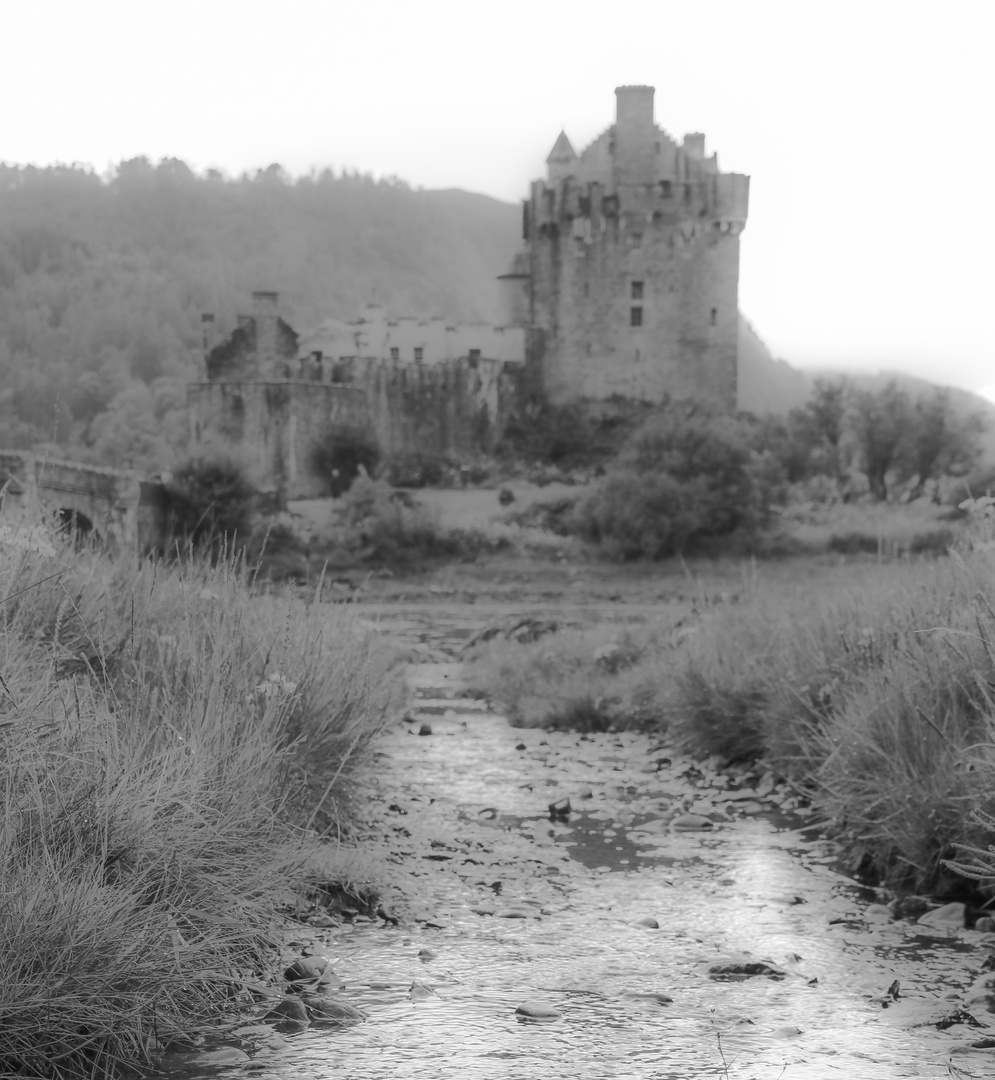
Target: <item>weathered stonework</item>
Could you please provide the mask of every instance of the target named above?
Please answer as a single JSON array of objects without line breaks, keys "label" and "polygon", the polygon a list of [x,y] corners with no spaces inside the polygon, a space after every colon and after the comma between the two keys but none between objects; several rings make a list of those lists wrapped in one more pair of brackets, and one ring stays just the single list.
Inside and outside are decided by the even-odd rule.
[{"label": "weathered stonework", "polygon": [[229,338],[207,354],[208,380],[188,385],[187,396],[193,446],[220,445],[237,452],[253,485],[283,506],[289,500],[327,495],[331,485],[316,450],[333,439],[350,438],[375,443],[388,463],[409,458],[471,457],[492,451],[519,396],[515,373],[523,366],[484,356],[462,356],[429,364],[313,351],[311,338],[301,354],[290,357],[291,342],[296,350],[297,334],[277,317],[275,294],[254,294],[255,310],[259,312],[258,296],[266,296],[265,316],[278,332],[258,333],[257,317],[243,319]]},{"label": "weathered stonework", "polygon": [[554,403],[619,396],[658,402],[668,395],[706,398],[729,410],[736,406],[739,238],[747,218],[749,177],[719,171],[716,156],[706,157],[704,135],[689,134],[680,146],[653,122],[653,87],[618,87],[616,122],[578,156],[562,132],[547,160],[548,178],[534,182],[524,209],[525,250],[502,280],[506,317],[531,328],[527,382],[534,392]]},{"label": "weathered stonework", "polygon": [[328,484],[315,460],[315,451],[332,435],[365,435],[369,430],[369,416],[363,391],[347,386],[291,380],[263,381],[209,381],[188,385],[187,396],[193,445],[217,444],[236,451],[245,466],[248,479],[260,492],[273,494],[281,506],[289,499],[313,498],[327,494]]},{"label": "weathered stonework", "polygon": [[23,451],[0,451],[0,483],[4,515],[35,516],[39,513],[54,514],[67,524],[74,524],[83,532],[95,532],[100,540],[122,551],[136,551],[140,540],[140,479],[137,473],[40,456]]}]

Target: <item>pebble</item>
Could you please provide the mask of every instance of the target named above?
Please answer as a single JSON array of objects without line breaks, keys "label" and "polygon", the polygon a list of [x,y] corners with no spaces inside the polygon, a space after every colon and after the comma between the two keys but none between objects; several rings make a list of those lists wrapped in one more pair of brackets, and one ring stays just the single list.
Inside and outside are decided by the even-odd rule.
[{"label": "pebble", "polygon": [[228,1047],[214,1050],[171,1053],[162,1059],[159,1067],[166,1072],[187,1072],[193,1068],[199,1070],[203,1068],[211,1069],[232,1066],[246,1066],[250,1061],[248,1054],[238,1048]]},{"label": "pebble", "polygon": [[542,1002],[530,1001],[520,1004],[515,1011],[516,1016],[526,1020],[549,1022],[560,1019],[563,1015],[551,1006]]},{"label": "pebble", "polygon": [[284,978],[289,982],[309,982],[323,977],[327,978],[334,977],[334,972],[330,968],[328,960],[319,956],[308,956],[294,961],[284,972]]},{"label": "pebble", "polygon": [[266,1022],[282,1022],[291,1021],[303,1024],[309,1023],[309,1017],[306,1006],[300,998],[288,995],[275,1005],[262,1019]]},{"label": "pebble", "polygon": [[675,831],[689,831],[708,830],[713,828],[714,823],[708,818],[701,815],[693,814],[683,814],[673,819],[670,824],[670,828]]},{"label": "pebble", "polygon": [[635,921],[635,925],[645,927],[652,929],[659,929],[659,923],[655,918],[649,917],[643,917]]},{"label": "pebble", "polygon": [[979,932],[986,933],[990,933],[995,932],[995,920],[987,916],[982,916],[977,919],[974,929]]},{"label": "pebble", "polygon": [[957,902],[952,902],[925,913],[918,918],[917,924],[942,929],[961,929],[965,928],[966,908],[965,903]]},{"label": "pebble", "polygon": [[332,995],[304,994],[302,999],[311,1018],[316,1021],[335,1022],[360,1021],[366,1019],[365,1014],[347,1001]]},{"label": "pebble", "polygon": [[433,733],[431,725],[427,723],[423,723],[420,727],[418,733],[419,736],[431,736]]}]

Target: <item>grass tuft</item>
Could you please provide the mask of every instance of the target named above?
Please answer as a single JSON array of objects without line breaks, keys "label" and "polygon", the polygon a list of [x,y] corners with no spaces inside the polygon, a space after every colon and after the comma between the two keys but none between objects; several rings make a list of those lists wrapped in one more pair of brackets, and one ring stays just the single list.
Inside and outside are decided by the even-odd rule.
[{"label": "grass tuft", "polygon": [[241,564],[126,567],[91,551],[77,552],[55,539],[51,550],[0,549],[0,804],[0,1075],[82,1078],[142,1065],[165,1043],[188,1041],[223,1009],[248,1002],[242,976],[268,963],[276,909],[305,884],[318,843],[311,826],[342,829],[349,800],[348,773],[398,700],[388,655],[347,613],[292,598],[254,595]]}]

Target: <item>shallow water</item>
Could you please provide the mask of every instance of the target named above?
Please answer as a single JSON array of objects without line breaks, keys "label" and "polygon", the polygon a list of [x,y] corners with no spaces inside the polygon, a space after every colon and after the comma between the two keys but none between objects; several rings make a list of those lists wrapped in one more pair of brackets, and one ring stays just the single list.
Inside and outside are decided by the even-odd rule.
[{"label": "shallow water", "polygon": [[[957,1005],[942,996],[964,990],[981,966],[981,934],[930,935],[911,925],[864,918],[871,895],[840,873],[831,847],[801,818],[788,816],[659,749],[645,736],[522,732],[461,696],[458,664],[434,663],[411,668],[422,711],[385,737],[368,781],[378,789],[366,834],[411,868],[412,918],[399,927],[364,922],[319,932],[303,926],[298,938],[328,956],[345,985],[341,994],[366,1012],[368,1020],[349,1029],[312,1028],[284,1040],[260,1029],[243,1037],[248,1065],[183,1070],[190,1077],[252,1075],[280,1080],[348,1076],[349,1080],[633,1077],[638,1078],[879,1078],[995,1075],[995,1060],[983,1053],[950,1053],[984,1032],[958,1024],[943,1031],[923,1024]],[[717,959],[742,954],[777,965],[782,975],[717,982],[707,971]],[[675,832],[667,818],[689,809],[714,820],[712,831]],[[542,1002],[560,1015],[549,1022],[524,1021],[514,1010],[524,1002]],[[550,820],[548,805],[567,796],[572,804],[567,820]],[[897,978],[903,999],[886,1010],[879,1000]],[[422,721],[432,724],[431,737],[415,735]]]}]

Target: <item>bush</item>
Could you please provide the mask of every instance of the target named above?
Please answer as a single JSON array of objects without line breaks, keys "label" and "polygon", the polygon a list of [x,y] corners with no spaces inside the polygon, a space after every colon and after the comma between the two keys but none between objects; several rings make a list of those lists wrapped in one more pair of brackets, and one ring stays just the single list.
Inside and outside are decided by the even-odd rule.
[{"label": "bush", "polygon": [[580,535],[601,545],[610,556],[623,558],[646,557],[658,559],[683,552],[695,539],[729,535],[736,531],[756,531],[770,520],[773,506],[786,496],[777,466],[770,457],[750,450],[748,426],[733,417],[712,414],[696,405],[674,404],[651,417],[629,438],[614,466],[591,495],[579,507],[573,523]]},{"label": "bush", "polygon": [[437,519],[422,505],[405,492],[394,491],[387,482],[361,474],[337,504],[337,524],[333,532],[333,539],[354,557],[366,561],[395,564],[409,563],[415,558],[457,554],[455,543],[441,528]]},{"label": "bush", "polygon": [[324,478],[327,485],[327,493],[333,497],[338,497],[347,491],[361,471],[372,473],[380,462],[381,456],[380,448],[372,437],[364,433],[333,432],[315,446],[312,452],[312,466],[317,473]]},{"label": "bush", "polygon": [[220,452],[211,452],[187,460],[175,470],[163,486],[163,505],[166,521],[165,551],[174,550],[178,547],[209,551],[214,560],[245,545],[252,530],[253,516],[258,493],[249,481],[241,464],[233,457]]}]

